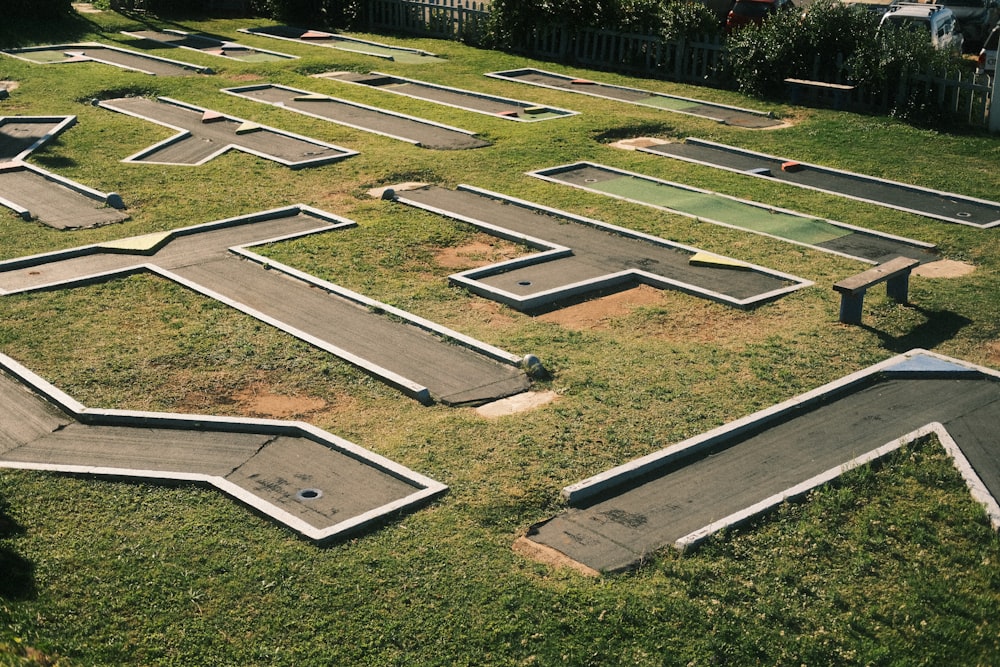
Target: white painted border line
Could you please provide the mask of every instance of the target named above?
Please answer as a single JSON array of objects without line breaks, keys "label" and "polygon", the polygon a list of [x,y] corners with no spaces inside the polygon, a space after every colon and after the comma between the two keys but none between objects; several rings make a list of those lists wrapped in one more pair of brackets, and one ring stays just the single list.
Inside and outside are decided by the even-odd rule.
[{"label": "white painted border line", "polygon": [[[247,96],[242,91],[256,90],[270,88],[274,88],[304,95],[313,95],[325,97],[331,102],[361,109],[384,115],[398,118],[429,126],[452,131],[472,137],[478,136],[476,132],[451,126],[426,119],[338,98],[322,93],[294,88],[279,84],[265,83],[221,89],[221,92],[259,103],[265,104],[354,129],[399,140],[416,145],[421,143],[417,140],[406,137],[335,119],[316,113],[305,111],[298,107],[292,107],[280,102],[271,102]],[[315,101],[320,102],[325,101],[317,98]]]},{"label": "white painted border line", "polygon": [[528,119],[517,116],[504,116],[496,113],[436,100],[427,97],[423,97],[381,86],[375,86],[359,81],[352,81],[341,79],[328,73],[312,75],[313,77],[352,85],[361,86],[371,90],[377,90],[462,110],[481,114],[496,118],[518,122],[535,122],[579,115],[579,112],[542,104],[509,98],[412,79],[390,74],[373,71],[371,75],[387,77],[397,81],[427,88],[449,92],[499,103],[508,104],[515,108],[522,110],[534,107],[540,107],[548,111],[559,112],[560,116],[536,119]]},{"label": "white painted border line", "polygon": [[617,199],[683,216],[688,218],[767,237],[869,264],[877,264],[877,261],[863,258],[838,251],[702,216],[597,189],[578,185],[547,175],[583,167],[588,167],[684,190],[689,192],[722,198],[770,212],[776,212],[800,218],[807,222],[812,221],[820,222],[861,234],[901,242],[916,248],[930,251],[937,248],[934,244],[898,236],[845,223],[808,215],[792,210],[760,203],[657,178],[631,171],[587,161],[581,161],[537,170],[525,173],[542,180]]},{"label": "white painted border line", "polygon": [[[530,67],[487,73],[483,75],[501,80],[537,86],[560,91],[580,94],[672,112],[704,118],[705,116],[689,112],[646,104],[640,101],[625,100],[579,89],[573,89],[521,80],[511,75],[516,72],[531,72],[571,81],[582,77],[576,77]],[[774,119],[773,112],[769,112],[744,108],[740,107],[653,91],[605,83],[596,80],[592,82],[598,86],[631,92],[645,94],[651,97],[659,97],[678,100],[704,106],[746,113],[766,118]]]},{"label": "white painted border line", "polygon": [[[228,144],[196,163],[170,162],[143,160],[143,156],[153,153],[166,146],[194,136],[191,131],[129,110],[119,108],[110,103],[114,100],[98,101],[97,106],[128,116],[156,124],[174,130],[177,134],[157,143],[121,160],[126,163],[157,164],[180,166],[200,166],[230,150],[236,150],[278,163],[293,169],[325,164],[342,160],[359,154],[358,151],[265,125],[255,123],[260,129],[340,152],[336,155],[297,161],[292,161],[251,149],[238,144]],[[204,113],[208,109],[163,96],[155,98],[154,102],[174,105],[191,111]],[[221,114],[223,119],[241,123],[253,122],[232,115]]]},{"label": "white painted border line", "polygon": [[[636,151],[660,157],[666,157],[692,163],[769,180],[771,182],[781,183],[874,204],[926,217],[973,227],[980,229],[987,229],[1000,225],[1000,219],[983,224],[975,224],[960,218],[939,214],[929,211],[899,206],[878,200],[861,197],[846,191],[831,190],[792,181],[770,177],[752,172],[678,155],[658,152],[648,147],[635,147]],[[802,167],[820,172],[828,172],[858,180],[882,183],[900,188],[906,191],[925,193],[956,200],[1000,207],[1000,203],[975,197],[942,191],[915,185],[799,161],[794,161]],[[689,144],[710,146],[728,152],[782,162],[792,161],[788,159],[697,138],[689,137],[684,140]]]}]

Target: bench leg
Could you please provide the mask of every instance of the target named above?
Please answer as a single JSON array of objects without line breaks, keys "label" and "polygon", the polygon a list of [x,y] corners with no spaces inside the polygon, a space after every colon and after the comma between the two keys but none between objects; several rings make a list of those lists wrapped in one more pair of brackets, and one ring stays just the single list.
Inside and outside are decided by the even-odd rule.
[{"label": "bench leg", "polygon": [[840,322],[848,324],[860,324],[862,317],[862,311],[865,292],[863,291],[856,294],[842,293],[842,297],[839,318]]},{"label": "bench leg", "polygon": [[887,290],[887,295],[892,299],[899,303],[904,304],[908,303],[908,288],[909,272],[891,279],[886,282]]}]

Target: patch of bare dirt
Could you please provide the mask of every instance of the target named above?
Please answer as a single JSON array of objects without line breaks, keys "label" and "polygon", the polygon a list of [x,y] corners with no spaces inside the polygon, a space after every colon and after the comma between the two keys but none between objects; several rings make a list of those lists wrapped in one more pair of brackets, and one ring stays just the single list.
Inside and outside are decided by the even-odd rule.
[{"label": "patch of bare dirt", "polygon": [[993,341],[986,344],[986,352],[988,363],[991,367],[995,367],[1000,366],[1000,341]]},{"label": "patch of bare dirt", "polygon": [[19,87],[19,82],[11,80],[0,80],[0,90],[12,91]]},{"label": "patch of bare dirt", "polygon": [[176,411],[188,414],[218,414],[247,417],[287,420],[306,420],[311,416],[323,411],[337,411],[348,409],[349,398],[332,405],[327,401],[313,396],[300,396],[275,393],[268,382],[255,379],[230,388],[209,386],[187,391],[177,405]]},{"label": "patch of bare dirt", "polygon": [[932,278],[950,278],[962,276],[972,273],[975,269],[974,265],[959,261],[944,259],[933,262],[923,264],[915,268],[912,272],[914,275]]},{"label": "patch of bare dirt", "polygon": [[662,302],[663,295],[661,291],[646,285],[640,285],[634,288],[594,299],[539,315],[537,319],[577,330],[604,329],[609,327],[612,321],[628,314],[640,306],[657,305]]},{"label": "patch of bare dirt", "polygon": [[450,270],[460,271],[489,265],[518,257],[525,254],[525,249],[517,244],[483,233],[478,233],[471,241],[460,246],[443,248],[435,254],[434,260],[437,265]]}]

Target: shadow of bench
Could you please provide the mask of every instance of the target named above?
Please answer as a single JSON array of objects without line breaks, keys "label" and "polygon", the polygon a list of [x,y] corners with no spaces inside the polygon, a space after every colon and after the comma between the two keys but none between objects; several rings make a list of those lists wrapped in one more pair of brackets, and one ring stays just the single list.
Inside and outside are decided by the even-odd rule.
[{"label": "shadow of bench", "polygon": [[860,273],[837,282],[833,285],[833,289],[841,294],[840,322],[850,324],[860,324],[862,316],[863,300],[868,289],[885,281],[888,297],[900,303],[907,303],[909,278],[912,269],[920,264],[919,260],[900,256]]}]

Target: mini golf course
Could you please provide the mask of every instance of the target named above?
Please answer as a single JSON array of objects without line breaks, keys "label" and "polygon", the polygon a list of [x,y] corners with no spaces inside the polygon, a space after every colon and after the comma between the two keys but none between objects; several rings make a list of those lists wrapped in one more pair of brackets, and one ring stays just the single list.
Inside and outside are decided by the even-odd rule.
[{"label": "mini golf course", "polygon": [[197,65],[146,54],[99,43],[69,44],[41,46],[5,50],[0,52],[13,57],[37,64],[67,64],[91,62],[98,63],[157,76],[187,76],[200,73],[209,73],[208,69]]},{"label": "mini golf course", "polygon": [[156,30],[128,31],[122,33],[139,41],[168,48],[177,47],[189,49],[216,56],[247,62],[272,62],[298,58],[296,56],[267,50],[252,48],[238,43],[220,39],[210,36],[169,29],[164,31]]},{"label": "mini golf course", "polygon": [[524,369],[538,363],[533,357],[520,358],[389,306],[270,260],[250,251],[248,247],[353,227],[353,222],[305,206],[294,206],[166,232],[0,262],[0,294],[71,288],[148,271],[223,303],[336,356],[425,404],[435,400],[448,405],[479,404],[526,391],[531,383]]},{"label": "mini golf course", "polygon": [[580,162],[536,171],[529,174],[548,181],[562,184],[687,216],[695,219],[777,238],[797,244],[871,263],[880,263],[898,255],[929,262],[939,259],[931,244],[868,230],[838,222],[808,217],[799,213],[744,200],[589,162]]},{"label": "mini golf course", "polygon": [[288,26],[272,26],[268,27],[245,28],[238,31],[249,34],[269,37],[342,50],[380,58],[406,64],[429,63],[440,62],[442,58],[426,51],[388,45],[323,31],[304,29]]},{"label": "mini golf course", "polygon": [[4,407],[0,417],[0,468],[15,468],[168,483],[192,483],[212,486],[309,539],[322,543],[345,537],[390,516],[409,511],[446,492],[446,486],[306,423],[86,408],[5,355],[0,355],[0,401]]},{"label": "mini golf course", "polygon": [[524,68],[485,74],[489,77],[620,101],[660,109],[667,111],[706,118],[732,126],[758,129],[778,127],[785,124],[767,112],[752,110],[670,95],[598,82],[531,68]]},{"label": "mini golf course", "polygon": [[382,197],[475,225],[489,234],[519,242],[540,252],[450,276],[451,281],[487,298],[524,311],[557,308],[588,295],[645,284],[662,289],[673,289],[741,308],[751,308],[812,284],[802,279],[615,226],[469,186],[461,186],[456,190],[430,186],[411,189],[387,189]]},{"label": "mini golf course", "polygon": [[453,88],[376,72],[365,74],[350,72],[333,72],[315,75],[316,77],[362,85],[401,95],[429,101],[448,106],[520,122],[533,122],[575,115],[579,112],[565,110],[529,102],[500,97],[477,92]]},{"label": "mini golf course", "polygon": [[424,148],[440,150],[459,150],[485,147],[492,144],[477,137],[473,132],[436,123],[426,120],[352,102],[309,91],[273,84],[262,84],[225,89],[222,91],[232,95],[279,107],[357,129],[408,142]]},{"label": "mini golf course", "polygon": [[572,509],[531,528],[518,548],[528,553],[555,552],[596,572],[613,572],[632,568],[667,545],[683,551],[722,529],[739,524],[839,477],[846,471],[878,459],[915,440],[936,434],[962,474],[974,498],[984,506],[995,529],[1000,529],[1000,453],[996,446],[997,425],[1000,421],[1000,372],[917,349],[807,393],[563,489]]},{"label": "mini golf course", "polygon": [[175,135],[124,159],[128,162],[198,166],[230,150],[238,150],[271,160],[292,168],[308,167],[337,161],[358,154],[355,151],[294,134],[163,97],[154,100],[140,96],[99,101],[100,107],[159,124],[177,131]]},{"label": "mini golf course", "polygon": [[1000,203],[930,189],[778,157],[694,138],[688,138],[683,142],[666,142],[640,147],[636,150],[786,183],[880,205],[944,221],[977,227],[984,229],[1000,225]]},{"label": "mini golf course", "polygon": [[0,117],[0,205],[9,208],[26,220],[34,220],[58,229],[78,229],[125,221],[130,216],[122,210],[125,206],[117,194],[101,192],[57,175],[23,161],[32,153],[76,123],[75,116],[39,117],[18,116],[14,117]]}]

